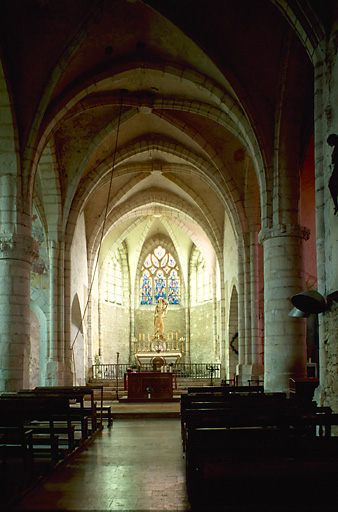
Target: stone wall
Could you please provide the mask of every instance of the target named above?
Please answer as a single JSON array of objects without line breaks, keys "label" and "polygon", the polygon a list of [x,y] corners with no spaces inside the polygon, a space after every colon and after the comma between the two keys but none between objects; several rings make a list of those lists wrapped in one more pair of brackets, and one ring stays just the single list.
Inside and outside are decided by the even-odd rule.
[{"label": "stone wall", "polygon": [[106,364],[116,363],[118,351],[120,355],[120,363],[129,363],[130,331],[129,311],[127,308],[107,303],[102,303],[101,321],[101,340],[102,346],[101,361]]},{"label": "stone wall", "polygon": [[332,408],[334,412],[338,413],[338,336],[338,306],[333,306],[329,312],[325,314],[324,321],[324,326],[325,338],[324,345],[326,357],[326,377],[324,383],[324,403]]},{"label": "stone wall", "polygon": [[191,308],[190,325],[191,334],[190,335],[190,347],[191,363],[210,362],[215,362],[215,357],[214,342],[215,334],[213,328],[213,302],[208,302],[203,304],[195,306]]}]

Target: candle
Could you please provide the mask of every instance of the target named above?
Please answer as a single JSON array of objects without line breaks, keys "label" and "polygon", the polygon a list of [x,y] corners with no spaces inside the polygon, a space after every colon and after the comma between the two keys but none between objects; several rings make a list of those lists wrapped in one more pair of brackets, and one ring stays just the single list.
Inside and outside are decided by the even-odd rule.
[{"label": "candle", "polygon": [[148,332],[148,342],[150,340],[150,336]]},{"label": "candle", "polygon": [[143,333],[143,341],[145,341],[145,333]]},{"label": "candle", "polygon": [[141,333],[139,333],[139,341],[141,341]]},{"label": "candle", "polygon": [[176,331],[176,340],[178,340],[178,333]]}]

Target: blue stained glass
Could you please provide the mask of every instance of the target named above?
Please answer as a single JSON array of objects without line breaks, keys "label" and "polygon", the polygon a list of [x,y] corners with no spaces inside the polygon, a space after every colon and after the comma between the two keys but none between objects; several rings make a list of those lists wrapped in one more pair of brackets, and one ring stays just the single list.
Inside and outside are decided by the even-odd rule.
[{"label": "blue stained glass", "polygon": [[180,277],[176,263],[175,258],[160,245],[154,249],[152,253],[149,253],[144,262],[141,273],[140,285],[141,305],[150,305],[157,302],[160,297],[167,298],[170,304],[180,304]]},{"label": "blue stained glass", "polygon": [[152,283],[148,271],[144,271],[143,275],[141,278],[141,304],[143,305],[152,304]]},{"label": "blue stained glass", "polygon": [[169,285],[169,291],[168,300],[169,304],[179,304],[180,294],[180,279],[176,271],[172,270],[170,274],[168,285]]},{"label": "blue stained glass", "polygon": [[148,255],[144,263],[144,266],[147,268],[151,266],[151,259],[150,255]]},{"label": "blue stained glass", "polygon": [[172,255],[170,253],[169,256],[169,266],[174,267],[176,266],[176,262]]},{"label": "blue stained glass", "polygon": [[158,271],[154,280],[155,288],[155,293],[154,293],[156,302],[160,297],[165,298],[166,298],[166,280],[162,271]]}]

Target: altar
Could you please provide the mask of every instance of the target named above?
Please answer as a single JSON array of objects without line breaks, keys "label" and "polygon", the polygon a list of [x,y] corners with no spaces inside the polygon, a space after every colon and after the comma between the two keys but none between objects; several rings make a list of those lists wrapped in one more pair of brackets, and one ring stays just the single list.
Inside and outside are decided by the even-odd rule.
[{"label": "altar", "polygon": [[173,373],[151,372],[140,372],[135,373],[125,373],[125,386],[128,392],[128,400],[135,401],[144,401],[153,400],[157,401],[173,399]]},{"label": "altar", "polygon": [[151,352],[139,352],[134,354],[136,362],[142,370],[142,366],[148,368],[156,364],[158,367],[160,362],[160,366],[167,366],[171,365],[175,366],[176,363],[180,360],[182,356],[182,352],[174,352],[170,351],[170,352],[163,351],[158,353],[153,351]]}]

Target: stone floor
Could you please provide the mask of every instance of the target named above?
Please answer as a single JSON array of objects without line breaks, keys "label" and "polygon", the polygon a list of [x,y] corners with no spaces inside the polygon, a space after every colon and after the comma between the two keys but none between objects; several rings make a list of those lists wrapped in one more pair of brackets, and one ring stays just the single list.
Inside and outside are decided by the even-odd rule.
[{"label": "stone floor", "polygon": [[[180,421],[176,418],[168,418],[164,417],[152,418],[125,418],[121,416],[115,419],[111,428],[105,428],[83,452],[75,456],[42,482],[12,509],[16,511],[37,510],[52,511],[56,510],[79,511],[85,510],[96,511],[188,511],[189,507],[186,493],[185,466],[180,435]],[[164,409],[173,409],[173,404],[165,404]],[[136,414],[141,405],[137,404],[133,409]],[[153,413],[159,406],[148,409]],[[143,413],[149,407],[143,406]]]}]

